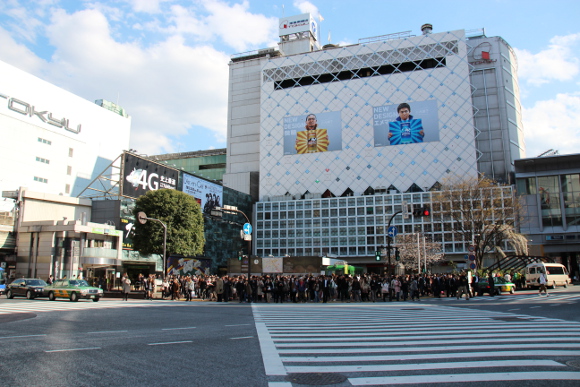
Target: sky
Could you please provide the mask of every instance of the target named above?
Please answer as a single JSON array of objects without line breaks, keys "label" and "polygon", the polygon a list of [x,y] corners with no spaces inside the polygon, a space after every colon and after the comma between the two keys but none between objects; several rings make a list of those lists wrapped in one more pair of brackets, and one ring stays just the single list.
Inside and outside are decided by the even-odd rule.
[{"label": "sky", "polygon": [[527,157],[534,157],[551,149],[563,154],[580,153],[580,25],[577,21],[580,11],[580,0],[558,0],[548,3],[536,0],[496,0],[478,1],[456,0],[415,0],[411,2],[384,0],[347,1],[343,0],[244,0],[0,0],[0,60],[12,65],[90,101],[104,99],[117,103],[132,116],[130,147],[148,155],[226,148],[229,61],[232,55],[269,47],[277,47],[279,18],[309,12],[319,20],[320,44],[353,44],[365,38],[407,31],[420,36],[420,26],[425,23],[433,24],[433,32],[484,29],[487,36],[501,36],[516,51]]}]

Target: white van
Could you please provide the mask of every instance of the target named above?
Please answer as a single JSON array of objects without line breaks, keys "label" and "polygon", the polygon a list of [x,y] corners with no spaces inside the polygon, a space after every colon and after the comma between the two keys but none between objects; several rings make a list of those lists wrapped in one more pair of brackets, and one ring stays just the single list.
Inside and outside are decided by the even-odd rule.
[{"label": "white van", "polygon": [[525,278],[527,288],[539,286],[539,279],[540,273],[545,273],[547,277],[547,286],[553,289],[557,286],[562,286],[567,287],[571,282],[567,269],[564,265],[556,263],[547,263],[540,262],[531,264],[526,267]]}]

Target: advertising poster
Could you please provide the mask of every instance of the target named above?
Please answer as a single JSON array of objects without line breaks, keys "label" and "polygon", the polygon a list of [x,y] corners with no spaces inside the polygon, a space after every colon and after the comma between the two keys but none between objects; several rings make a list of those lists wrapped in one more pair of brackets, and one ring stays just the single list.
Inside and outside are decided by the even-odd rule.
[{"label": "advertising poster", "polygon": [[307,274],[320,273],[321,267],[321,258],[312,256],[312,257],[305,256],[307,257],[284,257],[284,273],[293,274]]},{"label": "advertising poster", "polygon": [[143,195],[150,190],[167,189],[176,189],[179,171],[175,169],[143,159],[128,153],[124,153],[123,186],[122,194],[128,197],[137,198]]},{"label": "advertising poster", "polygon": [[428,142],[439,141],[439,127],[437,107],[437,102],[433,100],[423,101],[373,107],[374,147],[382,146],[401,145]]},{"label": "advertising poster", "polygon": [[213,208],[222,206],[223,188],[221,185],[215,184],[186,173],[183,173],[183,184],[182,191],[196,198],[204,214],[209,214]]},{"label": "advertising poster", "polygon": [[299,116],[285,117],[283,122],[284,138],[284,155],[315,153],[340,150],[342,149],[342,131],[341,116],[340,112],[326,112],[328,113],[307,114]]},{"label": "advertising poster", "polygon": [[176,257],[172,256],[168,258],[168,275],[178,275],[182,276],[187,275],[210,275],[211,271],[211,259],[203,259],[180,257]]},{"label": "advertising poster", "polygon": [[283,258],[281,257],[264,257],[266,258],[262,258],[262,269],[263,273],[283,273]]}]

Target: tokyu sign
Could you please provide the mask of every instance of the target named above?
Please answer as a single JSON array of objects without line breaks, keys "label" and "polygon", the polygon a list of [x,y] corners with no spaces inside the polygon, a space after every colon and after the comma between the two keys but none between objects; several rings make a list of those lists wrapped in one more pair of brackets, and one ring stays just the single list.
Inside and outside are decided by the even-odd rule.
[{"label": "tokyu sign", "polygon": [[80,133],[81,129],[81,124],[77,124],[76,128],[71,127],[70,121],[67,117],[58,118],[53,115],[53,113],[45,110],[39,110],[33,105],[29,103],[0,93],[0,97],[6,100],[8,109],[15,112],[32,118],[35,117],[44,123],[52,125],[56,127],[61,128],[76,134]]}]

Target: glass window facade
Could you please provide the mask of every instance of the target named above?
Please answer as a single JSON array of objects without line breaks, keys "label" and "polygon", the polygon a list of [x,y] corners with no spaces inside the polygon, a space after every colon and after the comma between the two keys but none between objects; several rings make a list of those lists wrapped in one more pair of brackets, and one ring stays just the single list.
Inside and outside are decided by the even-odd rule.
[{"label": "glass window facade", "polygon": [[[452,221],[441,216],[441,206],[432,204],[432,192],[418,194],[400,194],[374,195],[361,197],[318,199],[308,199],[284,202],[285,206],[279,206],[275,216],[273,202],[257,202],[256,207],[256,218],[265,220],[257,222],[259,229],[272,231],[271,233],[261,232],[256,233],[256,255],[261,256],[275,255],[274,246],[281,256],[317,255],[334,254],[341,256],[372,256],[379,246],[385,245],[387,227],[392,216],[391,226],[396,226],[399,233],[421,233],[435,242],[441,242],[443,251],[449,254],[465,254],[470,241],[463,240],[461,234],[453,232]],[[402,204],[405,200],[410,208],[414,205],[429,205],[432,209],[430,217],[403,216],[402,214],[393,215],[403,209]],[[497,188],[503,190],[501,199],[495,204],[503,209],[512,206],[512,188]],[[294,218],[294,212],[300,213],[296,222],[276,222],[275,218]],[[314,210],[294,211],[288,209],[296,207]],[[512,248],[505,242],[502,247],[508,252]],[[318,207],[328,208],[331,210],[316,212]],[[264,214],[271,212],[269,218]],[[280,242],[285,237],[284,243]]]}]

